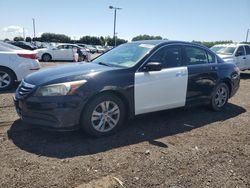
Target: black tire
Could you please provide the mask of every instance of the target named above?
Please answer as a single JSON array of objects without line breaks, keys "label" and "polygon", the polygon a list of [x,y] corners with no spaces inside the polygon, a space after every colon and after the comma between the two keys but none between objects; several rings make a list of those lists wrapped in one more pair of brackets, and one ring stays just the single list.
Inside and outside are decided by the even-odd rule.
[{"label": "black tire", "polygon": [[[86,106],[86,107],[82,113],[82,116],[80,124],[82,129],[89,134],[96,137],[106,136],[110,135],[114,133],[123,125],[125,118],[125,108],[124,104],[120,98],[115,95],[111,93],[104,93],[99,95],[89,102]],[[118,106],[120,114],[116,124],[112,129],[105,132],[103,132],[99,131],[95,128],[94,123],[92,120],[94,111],[98,109],[98,105],[101,109],[100,104],[101,104],[106,101],[112,102],[109,105],[112,107],[113,104],[116,104]],[[103,125],[108,128],[109,124],[107,120]],[[105,118],[103,114],[101,119]],[[94,120],[98,123],[99,120]]]},{"label": "black tire", "polygon": [[46,53],[42,55],[42,61],[47,62],[51,61],[52,58],[50,54]]},{"label": "black tire", "polygon": [[[228,101],[229,97],[229,89],[227,85],[228,84],[223,83],[219,83],[221,84],[218,84],[213,92],[211,97],[211,101],[210,106],[212,110],[216,111],[220,111],[224,108]],[[224,93],[224,95],[219,96],[218,92],[219,93]],[[220,101],[221,99],[221,103]]]},{"label": "black tire", "polygon": [[[0,67],[0,91],[5,91],[10,89],[14,87],[12,86],[14,86],[16,77],[14,73],[10,70],[6,68],[2,67]],[[9,83],[6,83],[7,82]]]}]

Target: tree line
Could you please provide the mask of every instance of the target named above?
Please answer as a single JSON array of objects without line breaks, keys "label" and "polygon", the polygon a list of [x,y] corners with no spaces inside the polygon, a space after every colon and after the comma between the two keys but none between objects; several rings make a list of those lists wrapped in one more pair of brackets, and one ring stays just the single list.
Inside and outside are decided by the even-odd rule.
[{"label": "tree line", "polygon": [[[104,37],[102,36],[98,37],[94,36],[83,36],[78,40],[71,39],[69,36],[63,34],[49,33],[44,33],[39,37],[32,38],[30,37],[26,37],[25,39],[22,37],[16,37],[15,36],[14,41],[24,41],[29,42],[33,41],[46,42],[50,42],[69,43],[79,43],[95,45],[103,45],[114,46],[114,39],[109,36]],[[210,42],[204,41],[193,41],[193,42],[201,44],[210,48],[211,47],[217,44],[224,44],[233,43],[233,41],[231,40],[228,40],[224,41],[214,41]],[[132,41],[145,40],[163,40],[163,37],[159,36],[152,36],[144,34],[145,35],[139,35],[132,38]],[[129,42],[127,40],[119,38],[116,38],[116,41],[117,45],[118,45]],[[5,39],[6,42],[10,39]],[[247,43],[250,44],[250,42]]]}]

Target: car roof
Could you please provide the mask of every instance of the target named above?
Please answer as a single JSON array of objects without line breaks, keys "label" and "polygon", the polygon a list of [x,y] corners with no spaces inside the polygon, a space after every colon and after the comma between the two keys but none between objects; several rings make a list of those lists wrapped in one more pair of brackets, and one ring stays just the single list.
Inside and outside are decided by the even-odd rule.
[{"label": "car roof", "polygon": [[179,41],[171,40],[143,40],[139,41],[134,41],[130,43],[148,44],[149,44],[157,46],[167,44],[175,44],[173,43],[183,44],[194,45],[207,48],[207,47],[202,44],[194,42]]}]

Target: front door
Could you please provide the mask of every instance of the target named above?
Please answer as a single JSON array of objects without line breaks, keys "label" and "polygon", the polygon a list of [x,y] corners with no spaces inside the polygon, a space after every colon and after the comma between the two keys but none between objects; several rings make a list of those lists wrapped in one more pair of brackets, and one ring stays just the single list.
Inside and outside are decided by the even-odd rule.
[{"label": "front door", "polygon": [[185,106],[188,76],[187,67],[183,66],[182,62],[181,47],[177,45],[171,45],[160,48],[156,53],[151,56],[147,62],[159,62],[163,64],[163,69],[159,71],[145,72],[139,71],[135,73],[135,115],[156,111]]},{"label": "front door", "polygon": [[243,46],[239,46],[235,54],[236,58],[235,56],[236,60],[236,65],[240,68],[238,69],[243,70],[245,69],[246,61],[246,57],[245,50]]}]

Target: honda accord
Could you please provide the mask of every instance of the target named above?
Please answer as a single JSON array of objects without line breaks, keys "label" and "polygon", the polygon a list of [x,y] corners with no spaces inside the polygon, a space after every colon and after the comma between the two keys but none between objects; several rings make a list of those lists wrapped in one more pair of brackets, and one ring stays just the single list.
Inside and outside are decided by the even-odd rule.
[{"label": "honda accord", "polygon": [[201,45],[193,43],[176,41],[156,40],[147,41],[138,41],[121,45],[96,58],[90,63],[80,63],[72,65],[65,65],[57,67],[45,69],[29,75],[22,81],[17,90],[14,99],[17,112],[23,121],[37,126],[58,129],[66,129],[81,128],[88,133],[95,136],[103,136],[108,135],[114,132],[123,125],[125,120],[136,115],[169,109],[197,105],[209,105],[213,110],[218,111],[222,110],[227,103],[229,98],[233,96],[239,88],[240,76],[239,69],[232,63],[226,63],[212,51]]}]

